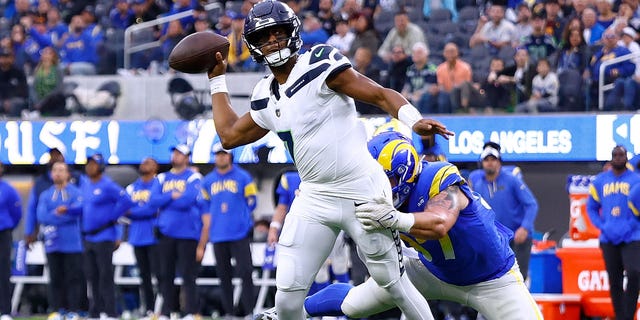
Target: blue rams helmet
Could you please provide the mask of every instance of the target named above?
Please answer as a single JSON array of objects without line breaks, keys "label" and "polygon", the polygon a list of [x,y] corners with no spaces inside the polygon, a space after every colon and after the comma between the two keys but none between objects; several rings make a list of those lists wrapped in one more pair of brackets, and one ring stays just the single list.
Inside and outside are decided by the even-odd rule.
[{"label": "blue rams helmet", "polygon": [[417,178],[421,171],[422,167],[421,159],[412,144],[411,140],[399,132],[391,131],[385,131],[373,137],[368,144],[368,149],[371,154],[382,166],[391,183],[393,195],[393,203],[396,208],[400,207],[408,197],[413,188],[417,182]]},{"label": "blue rams helmet", "polygon": [[[300,21],[292,9],[285,4],[276,0],[265,0],[256,4],[250,11],[245,19],[243,38],[252,55],[256,62],[261,63],[265,63],[271,66],[279,66],[283,64],[300,50],[302,43],[300,36]],[[260,43],[260,41],[270,29],[276,26],[284,26],[288,36],[286,46],[276,52],[266,55],[262,52],[262,48],[269,43]]]}]

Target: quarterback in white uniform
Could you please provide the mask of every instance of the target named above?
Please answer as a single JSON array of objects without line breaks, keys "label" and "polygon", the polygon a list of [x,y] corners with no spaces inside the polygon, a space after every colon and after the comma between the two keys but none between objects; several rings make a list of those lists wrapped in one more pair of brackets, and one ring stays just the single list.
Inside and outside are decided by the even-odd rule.
[{"label": "quarterback in white uniform", "polygon": [[317,46],[301,56],[297,54],[302,44],[299,35],[300,21],[288,6],[278,1],[266,0],[256,4],[245,19],[244,38],[255,60],[268,65],[273,73],[260,81],[255,88],[251,100],[251,112],[238,117],[231,107],[225,80],[226,62],[220,53],[216,53],[217,65],[208,73],[211,88],[213,116],[216,129],[224,148],[231,148],[255,141],[270,131],[277,133],[287,146],[301,177],[300,192],[294,201],[285,220],[279,241],[276,278],[277,290],[275,302],[280,319],[304,319],[303,304],[307,292],[317,272],[327,258],[340,231],[344,230],[356,242],[360,255],[377,285],[386,290],[408,319],[433,319],[426,301],[410,282],[404,272],[397,231],[387,230],[366,232],[355,216],[355,206],[381,196],[391,200],[391,189],[385,174],[380,166],[367,152],[365,129],[358,120],[353,98],[377,105],[422,135],[440,134],[446,137],[453,134],[437,121],[426,119],[397,92],[382,87],[354,70],[347,59],[334,48],[324,45]]}]

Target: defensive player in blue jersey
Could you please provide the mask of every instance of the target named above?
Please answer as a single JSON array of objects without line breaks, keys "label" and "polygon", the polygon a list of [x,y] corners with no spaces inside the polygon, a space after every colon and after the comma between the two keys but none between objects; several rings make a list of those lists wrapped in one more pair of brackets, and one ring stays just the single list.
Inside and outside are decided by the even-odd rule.
[{"label": "defensive player in blue jersey", "polygon": [[[447,162],[421,162],[409,139],[397,132],[384,132],[374,137],[369,143],[369,150],[383,167],[392,184],[394,204],[401,212],[382,199],[359,205],[356,210],[357,216],[367,230],[391,228],[402,231],[401,237],[409,247],[403,249],[407,274],[414,285],[428,299],[437,299],[454,301],[473,307],[489,320],[530,319],[542,319],[542,315],[524,283],[509,243],[513,233],[506,227],[495,221],[495,214],[486,202],[476,193],[471,191],[455,166]],[[389,309],[394,306],[385,292],[370,279],[361,285],[354,287],[343,284],[334,284],[305,300],[305,308],[308,316],[337,315],[346,315],[352,318],[360,318]],[[261,319],[277,319],[277,316],[265,316]]]}]

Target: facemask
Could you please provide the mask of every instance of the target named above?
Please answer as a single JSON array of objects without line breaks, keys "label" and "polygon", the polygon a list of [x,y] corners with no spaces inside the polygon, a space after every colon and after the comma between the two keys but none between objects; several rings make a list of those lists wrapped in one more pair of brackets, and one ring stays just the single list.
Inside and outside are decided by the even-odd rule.
[{"label": "facemask", "polygon": [[274,52],[266,56],[265,55],[265,60],[269,66],[280,66],[284,64],[291,56],[291,51],[289,48],[285,48],[275,52]]}]

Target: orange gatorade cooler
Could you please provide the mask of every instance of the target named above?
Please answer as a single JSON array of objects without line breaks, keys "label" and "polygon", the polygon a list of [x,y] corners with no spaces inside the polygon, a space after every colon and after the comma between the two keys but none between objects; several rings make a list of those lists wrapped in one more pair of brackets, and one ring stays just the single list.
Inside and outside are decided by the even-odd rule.
[{"label": "orange gatorade cooler", "polygon": [[586,209],[586,205],[589,194],[589,186],[595,177],[591,175],[569,175],[567,181],[567,188],[570,200],[570,216],[569,233],[572,240],[579,240],[598,239],[600,232],[591,222]]},{"label": "orange gatorade cooler", "polygon": [[531,294],[538,305],[545,320],[580,320],[580,307],[581,299],[580,295],[574,294]]},{"label": "orange gatorade cooler", "polygon": [[[614,317],[614,312],[610,297],[608,275],[606,271],[604,262],[601,251],[596,242],[590,247],[569,247],[563,242],[564,247],[556,250],[556,255],[560,258],[562,273],[562,281],[563,295],[572,294],[577,294],[581,295],[581,303],[583,314],[589,317]],[[640,319],[637,313],[634,319]]]}]

